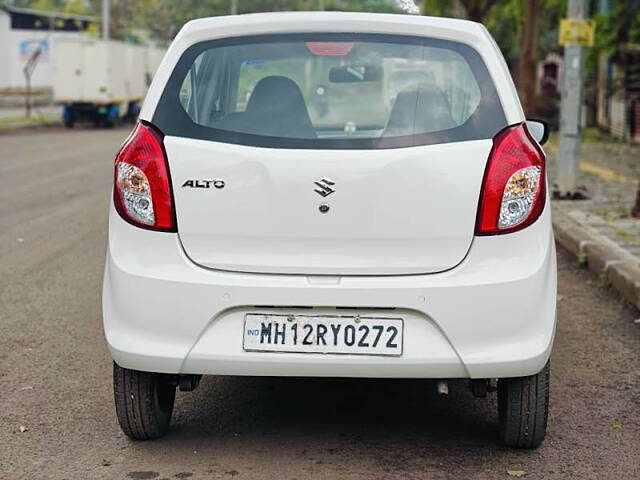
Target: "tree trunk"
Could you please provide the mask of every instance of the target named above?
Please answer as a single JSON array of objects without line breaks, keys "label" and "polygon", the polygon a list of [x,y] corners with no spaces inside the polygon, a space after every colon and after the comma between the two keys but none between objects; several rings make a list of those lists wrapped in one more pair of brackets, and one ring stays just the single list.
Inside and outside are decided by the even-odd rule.
[{"label": "tree trunk", "polygon": [[631,211],[631,216],[634,218],[639,218],[640,220],[640,182],[638,185],[635,204]]},{"label": "tree trunk", "polygon": [[494,5],[497,0],[460,0],[460,2],[466,11],[467,17],[469,20],[481,23]]},{"label": "tree trunk", "polygon": [[518,71],[517,69],[518,88],[520,97],[524,111],[526,116],[535,116],[536,107],[535,103],[537,72],[538,21],[539,17],[540,0],[529,0],[523,2],[524,10],[524,18],[523,27],[520,40],[520,50],[518,60]]}]

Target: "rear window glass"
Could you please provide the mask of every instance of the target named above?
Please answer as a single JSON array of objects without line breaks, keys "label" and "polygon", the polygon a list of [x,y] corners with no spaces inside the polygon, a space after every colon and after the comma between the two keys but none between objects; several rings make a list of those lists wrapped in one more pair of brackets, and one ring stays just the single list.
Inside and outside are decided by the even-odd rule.
[{"label": "rear window glass", "polygon": [[199,43],[191,47],[183,54],[169,80],[152,121],[167,135],[276,148],[390,148],[490,138],[507,124],[494,86],[483,62],[475,50],[461,43],[427,38],[371,34],[287,34],[224,39]]}]

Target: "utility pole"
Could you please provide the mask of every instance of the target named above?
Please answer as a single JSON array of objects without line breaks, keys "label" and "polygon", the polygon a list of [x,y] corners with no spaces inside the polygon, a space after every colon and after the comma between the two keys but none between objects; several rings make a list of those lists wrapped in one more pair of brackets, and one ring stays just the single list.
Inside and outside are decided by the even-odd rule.
[{"label": "utility pole", "polygon": [[102,39],[106,41],[110,39],[110,0],[102,0],[102,12],[101,21],[102,35]]},{"label": "utility pole", "polygon": [[231,15],[235,15],[238,14],[238,0],[231,0],[230,7],[230,13]]},{"label": "utility pole", "polygon": [[[567,44],[564,48],[563,77],[561,96],[558,179],[557,184],[558,188],[555,194],[560,197],[574,199],[578,198],[576,190],[576,178],[579,167],[579,160],[581,137],[581,110],[583,93],[584,47],[578,44]],[[568,7],[568,20],[584,20],[586,16],[586,0],[569,0]]]},{"label": "utility pole", "polygon": [[29,118],[31,117],[32,104],[32,98],[31,78],[34,70],[42,52],[41,46],[40,45],[31,55],[29,59],[25,65],[23,69],[23,73],[25,78],[26,90],[25,102],[26,112],[26,117]]}]

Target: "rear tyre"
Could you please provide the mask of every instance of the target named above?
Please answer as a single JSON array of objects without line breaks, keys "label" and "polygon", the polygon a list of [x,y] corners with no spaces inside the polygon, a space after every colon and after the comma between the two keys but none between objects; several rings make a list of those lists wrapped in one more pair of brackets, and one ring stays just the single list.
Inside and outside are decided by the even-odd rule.
[{"label": "rear tyre", "polygon": [[108,118],[103,121],[104,128],[114,128],[118,126],[119,126],[120,122],[119,119],[112,119]]},{"label": "rear tyre", "polygon": [[549,363],[547,363],[541,372],[535,375],[523,377],[498,379],[499,439],[507,446],[517,448],[534,448],[540,445],[545,438],[549,405]]},{"label": "rear tyre", "polygon": [[128,437],[137,440],[145,440],[159,438],[167,432],[172,415],[176,391],[174,381],[169,375],[133,370],[120,367],[114,361],[113,372],[113,379],[116,413],[121,428]]},{"label": "rear tyre", "polygon": [[68,109],[63,116],[63,122],[65,127],[69,129],[73,128],[75,124],[75,114],[73,110],[72,109]]}]

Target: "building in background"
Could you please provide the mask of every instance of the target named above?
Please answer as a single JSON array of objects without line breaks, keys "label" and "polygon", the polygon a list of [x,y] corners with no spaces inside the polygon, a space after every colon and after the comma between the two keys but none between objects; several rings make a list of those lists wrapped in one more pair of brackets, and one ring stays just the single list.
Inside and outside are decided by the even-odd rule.
[{"label": "building in background", "polygon": [[53,39],[57,37],[81,36],[96,20],[93,16],[38,11],[6,5],[1,5],[0,13],[0,90],[14,89],[18,90],[25,87],[25,80],[23,70],[26,63],[34,52],[40,48],[41,53],[32,77],[32,87],[37,88],[50,88],[52,83],[52,71]]},{"label": "building in background", "polygon": [[612,135],[620,139],[640,142],[640,45],[629,45],[621,48],[612,56],[607,56],[604,52],[600,55],[598,63],[597,109],[597,123],[599,127],[609,131]]}]

